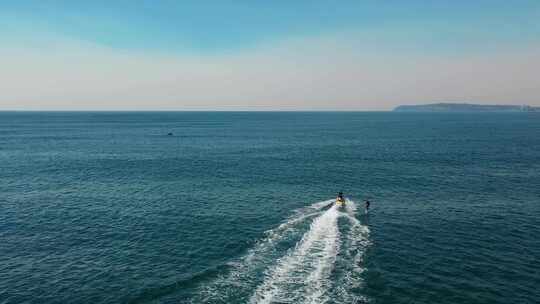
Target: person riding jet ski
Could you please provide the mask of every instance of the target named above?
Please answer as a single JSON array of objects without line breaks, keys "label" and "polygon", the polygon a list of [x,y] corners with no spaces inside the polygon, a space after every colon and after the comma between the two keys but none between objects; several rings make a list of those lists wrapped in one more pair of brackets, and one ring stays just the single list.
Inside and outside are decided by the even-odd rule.
[{"label": "person riding jet ski", "polygon": [[343,197],[343,192],[339,192],[336,200],[336,203],[341,205],[342,204],[345,202],[344,195]]}]

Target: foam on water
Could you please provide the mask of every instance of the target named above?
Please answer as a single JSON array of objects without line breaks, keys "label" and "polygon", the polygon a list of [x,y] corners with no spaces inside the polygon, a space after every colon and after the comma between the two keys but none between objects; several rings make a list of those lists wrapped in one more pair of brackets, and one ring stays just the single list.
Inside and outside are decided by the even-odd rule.
[{"label": "foam on water", "polygon": [[[283,239],[295,233],[298,229],[298,227],[294,226],[308,219],[321,214],[321,209],[331,204],[333,200],[327,200],[315,203],[310,206],[296,210],[294,215],[290,217],[277,227],[265,232],[266,237],[259,241],[256,246],[248,251],[248,252],[242,260],[238,265],[244,272],[257,257],[262,257],[270,250],[274,249],[273,245]],[[236,272],[240,271],[236,268]]]},{"label": "foam on water", "polygon": [[[342,211],[332,200],[326,200],[301,209],[277,227],[268,231],[265,237],[252,248],[239,261],[230,263],[232,270],[226,275],[221,276],[201,289],[197,301],[225,303],[234,296],[237,301],[239,295],[244,294],[248,303],[325,303],[331,298],[336,303],[355,303],[366,300],[357,293],[362,281],[361,274],[364,270],[361,265],[363,253],[369,242],[369,229],[355,218],[356,204],[349,199]],[[294,240],[296,235],[299,240],[279,250],[279,245],[288,244],[287,241]],[[346,219],[346,227],[340,227],[338,219],[342,217]],[[333,277],[337,264],[340,264],[338,279]],[[313,219],[309,227],[307,221]],[[331,204],[330,208],[323,210]]]},{"label": "foam on water", "polygon": [[[361,288],[364,281],[362,275],[365,270],[363,266],[363,259],[365,251],[370,244],[369,235],[369,228],[363,224],[351,214],[342,214],[343,217],[347,219],[350,225],[348,231],[343,240],[344,245],[344,249],[337,263],[342,267],[341,275],[337,276],[334,288],[334,296],[333,298],[336,303],[361,303],[368,301],[362,294],[358,292]],[[353,210],[356,210],[355,205]]]}]

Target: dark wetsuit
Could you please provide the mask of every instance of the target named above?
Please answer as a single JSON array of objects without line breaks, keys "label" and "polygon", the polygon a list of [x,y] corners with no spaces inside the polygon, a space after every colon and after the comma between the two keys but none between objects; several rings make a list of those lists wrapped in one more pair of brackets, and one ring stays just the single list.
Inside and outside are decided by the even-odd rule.
[{"label": "dark wetsuit", "polygon": [[368,200],[365,202],[365,206],[366,210],[369,210],[370,204],[370,203]]}]

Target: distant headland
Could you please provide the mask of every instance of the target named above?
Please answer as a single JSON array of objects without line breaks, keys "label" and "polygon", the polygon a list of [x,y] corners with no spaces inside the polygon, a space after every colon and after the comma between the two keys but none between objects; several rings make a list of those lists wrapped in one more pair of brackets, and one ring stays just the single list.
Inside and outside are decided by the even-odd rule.
[{"label": "distant headland", "polygon": [[393,109],[393,111],[406,112],[536,112],[540,112],[540,107],[534,107],[527,105],[486,105],[463,103],[433,103],[435,104],[415,105],[401,105]]}]

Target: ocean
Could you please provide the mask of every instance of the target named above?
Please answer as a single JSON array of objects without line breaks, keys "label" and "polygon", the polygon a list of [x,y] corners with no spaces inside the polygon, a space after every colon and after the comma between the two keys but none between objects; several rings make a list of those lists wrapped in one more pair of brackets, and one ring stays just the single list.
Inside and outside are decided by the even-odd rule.
[{"label": "ocean", "polygon": [[[540,303],[540,113],[406,113],[384,112],[0,112],[0,303],[445,303]],[[348,202],[341,207],[332,204],[339,190],[344,192]],[[364,211],[364,200],[372,201],[369,213]]]}]

